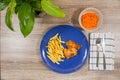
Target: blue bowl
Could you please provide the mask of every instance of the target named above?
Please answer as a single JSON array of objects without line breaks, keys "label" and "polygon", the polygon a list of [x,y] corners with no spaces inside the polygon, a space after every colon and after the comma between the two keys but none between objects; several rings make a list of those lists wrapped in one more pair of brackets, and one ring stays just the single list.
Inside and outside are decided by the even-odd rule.
[{"label": "blue bowl", "polygon": [[[41,40],[40,50],[40,54],[42,58],[43,61],[48,68],[56,72],[65,74],[66,73],[70,73],[75,71],[81,68],[85,63],[88,57],[89,53],[89,44],[86,37],[82,32],[82,31],[77,28],[73,26],[67,25],[59,25],[57,26],[56,26],[48,31],[43,37],[42,42]],[[79,49],[81,50],[78,50],[78,54],[75,56],[69,59],[64,59],[64,62],[60,62],[60,64],[56,64],[51,61],[47,56],[47,50],[46,46],[48,45],[49,39],[55,35],[56,34],[58,33],[60,35],[63,41],[73,40],[75,42],[83,46]]]}]

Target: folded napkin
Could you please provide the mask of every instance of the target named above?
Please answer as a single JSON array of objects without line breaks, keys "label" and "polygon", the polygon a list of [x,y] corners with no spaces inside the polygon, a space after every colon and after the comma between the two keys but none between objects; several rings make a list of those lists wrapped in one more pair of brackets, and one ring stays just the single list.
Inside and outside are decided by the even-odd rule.
[{"label": "folded napkin", "polygon": [[[105,56],[106,65],[106,69],[105,70],[114,70],[114,34],[110,32],[106,32],[108,33],[91,33],[90,36],[90,53],[89,66],[89,70],[104,70],[103,64],[103,48],[104,48]],[[102,41],[100,42],[102,43],[104,39],[104,45],[106,46],[103,47],[101,43],[100,46],[98,50],[99,52],[99,58],[98,67],[96,67],[97,59],[97,49],[96,41],[99,37]]]}]

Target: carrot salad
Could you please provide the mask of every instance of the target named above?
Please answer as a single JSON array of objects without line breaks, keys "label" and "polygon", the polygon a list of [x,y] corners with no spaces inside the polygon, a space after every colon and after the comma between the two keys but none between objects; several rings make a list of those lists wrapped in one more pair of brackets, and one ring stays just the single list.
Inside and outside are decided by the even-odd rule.
[{"label": "carrot salad", "polygon": [[83,15],[82,16],[82,25],[87,29],[91,30],[97,27],[98,20],[99,20],[98,16],[94,13],[87,13]]}]

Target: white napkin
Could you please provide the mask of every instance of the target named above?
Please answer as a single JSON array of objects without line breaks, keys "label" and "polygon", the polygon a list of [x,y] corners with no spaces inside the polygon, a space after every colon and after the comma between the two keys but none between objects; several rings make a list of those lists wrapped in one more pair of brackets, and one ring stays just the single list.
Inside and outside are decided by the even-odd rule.
[{"label": "white napkin", "polygon": [[103,40],[104,38],[105,48],[104,46],[105,55],[106,65],[106,69],[105,70],[114,70],[114,34],[110,32],[106,32],[108,33],[91,33],[90,36],[90,57],[89,61],[90,59],[89,64],[89,70],[104,70],[103,66],[103,54],[102,43],[100,44],[99,55],[99,60],[98,67],[96,67],[97,59],[97,49],[96,40],[97,38],[101,38]]}]

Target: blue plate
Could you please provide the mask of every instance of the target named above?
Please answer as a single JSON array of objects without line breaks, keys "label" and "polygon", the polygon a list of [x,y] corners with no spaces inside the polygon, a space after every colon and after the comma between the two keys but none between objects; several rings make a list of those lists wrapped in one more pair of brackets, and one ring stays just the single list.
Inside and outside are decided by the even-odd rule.
[{"label": "blue plate", "polygon": [[[81,68],[85,63],[89,54],[89,44],[84,34],[78,29],[73,26],[67,25],[59,25],[49,30],[44,36],[41,42],[40,49],[40,53],[43,61],[48,68],[56,72],[61,73],[70,73],[75,71]],[[55,35],[56,34],[57,34],[58,32],[61,37],[63,41],[73,40],[75,42],[83,46],[78,51],[78,52],[77,56],[75,56],[69,59],[64,59],[64,62],[60,62],[60,64],[59,65],[52,62],[47,56],[47,49],[46,47],[48,44],[49,39]]]}]

